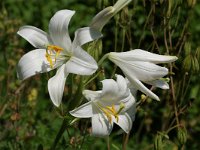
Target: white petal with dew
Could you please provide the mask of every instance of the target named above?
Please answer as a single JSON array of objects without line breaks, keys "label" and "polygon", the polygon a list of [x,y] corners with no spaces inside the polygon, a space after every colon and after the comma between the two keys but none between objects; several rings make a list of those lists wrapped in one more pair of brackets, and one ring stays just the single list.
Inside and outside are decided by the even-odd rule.
[{"label": "white petal with dew", "polygon": [[19,79],[23,80],[27,79],[27,78],[37,74],[47,72],[53,69],[50,67],[48,62],[45,56],[46,54],[46,50],[44,49],[37,49],[29,52],[22,56],[22,57],[19,61],[18,65],[17,66],[17,74]]},{"label": "white petal with dew", "polygon": [[61,103],[63,95],[65,84],[66,79],[68,75],[68,74],[65,69],[65,65],[62,65],[57,71],[55,76],[54,76],[48,80],[48,89],[50,96],[50,97],[52,101],[55,106],[59,107],[59,106]]}]

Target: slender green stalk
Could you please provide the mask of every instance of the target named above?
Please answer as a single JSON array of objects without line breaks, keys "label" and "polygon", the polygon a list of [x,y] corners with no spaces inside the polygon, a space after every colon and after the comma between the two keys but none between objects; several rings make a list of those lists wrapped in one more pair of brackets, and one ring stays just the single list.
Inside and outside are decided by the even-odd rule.
[{"label": "slender green stalk", "polygon": [[[174,77],[170,76],[171,86],[172,97],[174,110],[176,121],[178,125],[179,123],[178,112],[176,103],[176,99],[174,85],[173,78]],[[164,18],[164,26],[165,24],[164,33],[164,41],[166,49],[168,54],[170,53],[169,50],[167,39],[167,33],[166,35],[167,31],[166,26],[167,25],[166,20],[166,18]],[[172,63],[170,63],[170,71],[171,73],[173,68]],[[171,44],[170,45],[171,47]]]},{"label": "slender green stalk", "polygon": [[69,104],[69,108],[68,106],[69,109],[67,110],[71,110],[74,109],[77,105],[81,103],[83,97],[82,96],[82,92],[84,88],[83,78],[81,75],[80,80],[80,82],[77,90],[75,94],[75,96]]},{"label": "slender green stalk", "polygon": [[98,73],[90,78],[85,82],[84,87],[86,86],[96,78],[97,78],[102,71],[101,69]]},{"label": "slender green stalk", "polygon": [[109,135],[106,139],[107,143],[107,149],[110,150],[110,142]]},{"label": "slender green stalk", "polygon": [[129,138],[129,133],[124,135],[126,136],[125,137],[123,143],[123,150],[126,150],[126,146],[127,146]]},{"label": "slender green stalk", "polygon": [[105,54],[100,60],[99,59],[98,66],[101,66],[105,59],[107,59],[109,53]]},{"label": "slender green stalk", "polygon": [[123,52],[124,51],[125,41],[126,28],[123,28],[122,31],[122,43],[121,52]]},{"label": "slender green stalk", "polygon": [[57,134],[52,146],[51,145],[51,149],[49,150],[55,150],[56,147],[58,143],[64,132],[67,127],[67,121],[68,120],[64,119],[62,124],[60,128],[58,133]]}]

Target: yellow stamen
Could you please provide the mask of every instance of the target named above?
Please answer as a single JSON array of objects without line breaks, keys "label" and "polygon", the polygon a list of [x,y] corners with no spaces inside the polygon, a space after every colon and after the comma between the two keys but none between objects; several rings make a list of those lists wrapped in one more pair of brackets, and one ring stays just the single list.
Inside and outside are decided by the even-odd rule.
[{"label": "yellow stamen", "polygon": [[[63,52],[63,48],[60,47],[55,45],[48,45],[46,51],[46,55],[45,55],[47,59],[47,60],[49,63],[51,68],[53,68],[53,66],[56,62],[56,60],[59,55],[62,50]],[[55,56],[53,55],[52,54],[53,51],[56,52]],[[53,64],[52,56],[53,56],[55,60]]]},{"label": "yellow stamen", "polygon": [[114,116],[118,123],[119,119],[119,115],[121,111],[125,108],[125,105],[122,103],[121,102],[119,110],[117,112],[114,105],[110,106],[107,106],[103,108],[99,103],[100,110],[101,109],[108,119],[111,124],[112,120],[112,114]]}]

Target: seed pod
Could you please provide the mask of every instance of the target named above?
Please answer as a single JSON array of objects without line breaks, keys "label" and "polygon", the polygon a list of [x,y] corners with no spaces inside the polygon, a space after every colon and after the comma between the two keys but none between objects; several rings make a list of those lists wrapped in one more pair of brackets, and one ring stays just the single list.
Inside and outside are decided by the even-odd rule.
[{"label": "seed pod", "polygon": [[195,6],[196,2],[196,0],[187,0],[188,5],[191,9],[192,8]]},{"label": "seed pod", "polygon": [[128,8],[129,7],[125,7],[125,9],[124,7],[121,13],[120,24],[125,27],[129,25],[130,18],[129,15],[130,14]]},{"label": "seed pod", "polygon": [[181,145],[185,144],[187,140],[187,130],[184,128],[179,128],[178,130],[177,137],[180,144]]},{"label": "seed pod", "polygon": [[192,71],[197,72],[199,71],[199,63],[196,57],[197,56],[193,56],[192,63]]},{"label": "seed pod", "polygon": [[93,56],[93,58],[97,61],[98,61],[100,56],[102,55],[102,40],[100,39],[101,40],[97,40],[90,43],[87,48],[87,52],[92,56]]},{"label": "seed pod", "polygon": [[167,18],[170,18],[173,4],[174,2],[174,0],[168,0],[168,7],[167,14]]},{"label": "seed pod", "polygon": [[195,55],[197,59],[199,62],[200,64],[200,48],[199,46],[196,50],[196,54]]},{"label": "seed pod", "polygon": [[190,42],[186,42],[184,45],[184,49],[185,53],[186,56],[190,54],[191,52],[191,43]]},{"label": "seed pod", "polygon": [[189,72],[191,70],[192,66],[192,57],[193,56],[189,55],[188,56],[187,55],[183,61],[183,66],[182,66],[185,72]]},{"label": "seed pod", "polygon": [[154,141],[154,150],[163,150],[163,136],[159,134],[157,134]]}]

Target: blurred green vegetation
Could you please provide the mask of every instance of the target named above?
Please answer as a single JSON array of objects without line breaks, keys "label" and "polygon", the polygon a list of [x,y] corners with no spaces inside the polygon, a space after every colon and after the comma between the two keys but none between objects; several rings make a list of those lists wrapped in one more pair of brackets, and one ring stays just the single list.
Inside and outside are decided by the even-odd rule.
[{"label": "blurred green vegetation", "polygon": [[[112,19],[103,30],[104,37],[102,41],[103,45],[102,55],[110,51],[125,51],[138,48],[157,53],[175,55],[179,57],[178,61],[173,66],[173,72],[170,72],[173,78],[176,97],[176,104],[181,127],[172,129],[166,136],[166,131],[177,124],[174,115],[173,102],[170,90],[164,91],[157,89],[155,92],[159,95],[161,102],[152,101],[149,97],[139,106],[133,128],[130,134],[127,149],[132,149],[143,150],[154,149],[154,143],[161,143],[164,149],[168,150],[185,149],[198,150],[200,146],[199,140],[200,138],[200,73],[199,69],[200,59],[200,3],[193,4],[196,0],[140,0],[133,0],[130,5]],[[48,24],[50,19],[56,11],[63,9],[69,9],[77,11],[71,21],[69,27],[71,38],[76,29],[88,25],[95,14],[105,7],[114,4],[115,1],[101,0],[96,1],[90,0],[51,0],[47,1],[43,0],[28,0],[1,0],[0,3],[0,149],[11,150],[22,149],[49,149],[52,144],[61,124],[62,120],[59,116],[59,112],[55,109],[50,100],[47,89],[47,81],[52,74],[50,73],[35,76],[25,81],[19,81],[16,76],[16,64],[24,53],[34,49],[30,44],[16,34],[20,26],[27,25],[32,25],[48,32]],[[107,149],[106,143],[106,139],[97,138],[89,136],[90,128],[89,120],[83,119],[65,132],[56,149]],[[116,125],[110,137],[110,145],[111,149],[122,149],[122,142],[125,137]],[[111,62],[105,62],[103,68],[105,71],[105,75],[108,79],[112,73],[113,68]],[[67,81],[63,102],[65,105],[68,101],[69,88],[71,83]],[[138,101],[140,98],[141,93],[138,93]],[[120,70],[115,70],[120,74]],[[96,85],[92,89],[100,86]]]}]

